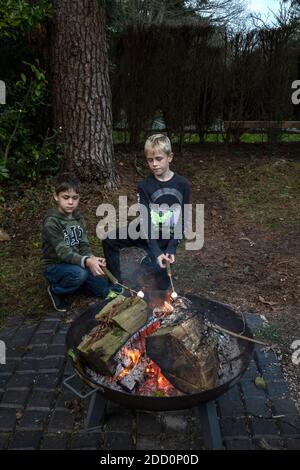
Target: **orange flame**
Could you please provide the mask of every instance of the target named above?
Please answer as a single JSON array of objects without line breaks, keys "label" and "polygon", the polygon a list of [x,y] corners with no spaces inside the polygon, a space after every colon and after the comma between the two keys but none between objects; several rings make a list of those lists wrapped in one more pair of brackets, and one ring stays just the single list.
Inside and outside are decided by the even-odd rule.
[{"label": "orange flame", "polygon": [[165,301],[169,303],[172,303],[173,301],[172,297],[171,296],[171,292],[169,291],[167,291],[165,297]]},{"label": "orange flame", "polygon": [[149,365],[147,366],[145,370],[148,375],[150,379],[154,379],[157,387],[161,390],[165,392],[169,392],[167,391],[173,388],[173,387],[163,374],[158,366],[155,362],[151,361]]},{"label": "orange flame", "polygon": [[163,306],[163,309],[167,314],[172,313],[175,309],[172,304],[173,304],[174,301],[171,295],[171,292],[168,291],[166,294],[165,299]]},{"label": "orange flame", "polygon": [[172,385],[170,383],[164,376],[161,372],[159,372],[157,378],[157,382],[160,389],[168,390],[168,389],[172,388]]},{"label": "orange flame", "polygon": [[130,365],[126,368],[119,374],[118,378],[121,378],[127,375],[139,361],[141,356],[141,352],[137,349],[131,350],[127,348],[124,348],[124,356],[125,356],[131,359],[131,361]]},{"label": "orange flame", "polygon": [[167,301],[165,301],[163,305],[163,310],[167,313],[172,313],[174,311],[174,307]]},{"label": "orange flame", "polygon": [[132,362],[133,365],[136,365],[140,358],[141,354],[141,352],[137,349],[131,350],[127,348],[124,348],[124,355],[130,358]]}]

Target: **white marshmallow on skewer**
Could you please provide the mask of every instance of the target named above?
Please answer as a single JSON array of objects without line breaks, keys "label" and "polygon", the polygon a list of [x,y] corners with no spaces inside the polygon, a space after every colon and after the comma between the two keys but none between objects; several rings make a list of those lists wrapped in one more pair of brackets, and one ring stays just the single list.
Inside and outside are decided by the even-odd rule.
[{"label": "white marshmallow on skewer", "polygon": [[138,297],[142,299],[143,297],[144,299],[144,295],[145,295],[143,291],[138,291],[137,294]]},{"label": "white marshmallow on skewer", "polygon": [[175,292],[172,292],[171,297],[173,300],[176,300],[178,296],[179,295]]}]

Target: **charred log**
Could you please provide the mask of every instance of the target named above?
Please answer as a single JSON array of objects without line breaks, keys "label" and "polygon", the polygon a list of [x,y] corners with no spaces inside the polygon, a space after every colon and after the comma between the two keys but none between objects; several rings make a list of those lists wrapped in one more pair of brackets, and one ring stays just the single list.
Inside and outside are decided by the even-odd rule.
[{"label": "charred log", "polygon": [[217,346],[212,335],[209,335],[203,318],[198,315],[195,315],[179,324],[162,327],[146,338],[146,350],[147,354],[160,368],[163,374],[173,386],[185,393],[195,393],[213,388],[217,385],[219,364],[217,352]]}]

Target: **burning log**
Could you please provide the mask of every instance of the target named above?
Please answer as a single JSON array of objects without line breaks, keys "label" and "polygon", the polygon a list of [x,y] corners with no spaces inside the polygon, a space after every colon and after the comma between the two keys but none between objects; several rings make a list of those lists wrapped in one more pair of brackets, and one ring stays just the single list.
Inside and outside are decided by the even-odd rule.
[{"label": "burning log", "polygon": [[81,353],[86,359],[88,363],[93,365],[94,369],[104,375],[113,375],[116,368],[116,364],[114,360],[114,357],[119,348],[127,341],[130,336],[130,334],[120,328],[116,327],[109,332],[104,337],[89,345],[87,349],[83,350],[80,344],[78,348]]},{"label": "burning log", "polygon": [[178,324],[163,326],[146,338],[146,353],[160,368],[163,374],[175,388],[185,393],[196,393],[214,388],[217,385],[219,364],[217,352],[217,346],[212,335],[208,334],[207,327],[203,318],[199,315],[195,315]]},{"label": "burning log", "polygon": [[85,358],[88,363],[92,364],[95,370],[104,375],[113,375],[117,365],[115,360],[115,356],[119,349],[123,346],[133,333],[137,331],[147,322],[148,310],[146,302],[137,297],[133,298],[126,298],[122,296],[118,297],[105,306],[95,317],[99,324],[92,329],[88,334],[83,337],[81,342],[77,348],[81,355]]},{"label": "burning log", "polygon": [[114,299],[104,306],[100,311],[95,317],[96,320],[102,321],[107,317],[112,317],[120,313],[133,305],[137,303],[138,299],[135,297],[124,297],[123,295],[119,295]]},{"label": "burning log", "polygon": [[147,312],[147,304],[142,300],[138,297],[135,297],[133,301],[130,305],[127,305],[126,309],[121,311],[118,315],[113,316],[113,322],[118,326],[127,332],[131,334],[135,333],[140,327],[146,323],[148,315]]}]

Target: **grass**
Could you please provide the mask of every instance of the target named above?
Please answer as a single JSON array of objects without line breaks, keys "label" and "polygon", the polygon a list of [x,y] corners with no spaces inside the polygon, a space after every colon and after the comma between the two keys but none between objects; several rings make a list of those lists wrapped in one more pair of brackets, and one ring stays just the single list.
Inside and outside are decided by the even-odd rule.
[{"label": "grass", "polygon": [[113,140],[114,144],[128,144],[130,139],[130,135],[128,131],[114,131],[113,134]]},{"label": "grass", "polygon": [[256,330],[255,334],[255,338],[272,342],[279,342],[281,339],[281,335],[280,331],[276,326],[272,325],[267,325],[261,327]]},{"label": "grass", "polygon": [[[236,165],[234,169],[230,164],[228,167],[220,166],[218,161],[210,162],[210,171],[202,173],[200,177],[202,183],[210,188],[229,203],[232,210],[245,220],[250,220],[254,223],[259,223],[269,229],[294,228],[300,225],[300,215],[298,205],[294,202],[300,200],[300,163],[271,157],[268,161],[253,159],[241,165]],[[191,176],[193,171],[191,168]]]},{"label": "grass", "polygon": [[[263,133],[256,134],[252,133],[244,133],[239,140],[243,143],[267,143],[268,141],[267,134]],[[113,135],[113,139],[115,144],[129,144],[130,138],[130,133],[127,131],[114,131]],[[298,134],[282,133],[279,138],[277,142],[284,142],[291,143],[300,142],[300,133]],[[222,134],[208,133],[205,137],[204,143],[217,143],[224,144],[224,139]],[[195,133],[186,133],[184,136],[184,144],[200,144],[199,135]],[[178,143],[179,139],[177,134],[170,134],[173,143]],[[144,139],[144,133],[141,137],[141,141],[145,140]]]},{"label": "grass", "polygon": [[290,227],[298,225],[300,221],[299,209],[295,203],[300,197],[300,187],[299,183],[300,171],[300,164],[295,162],[283,162],[282,163],[264,164],[251,168],[246,168],[241,171],[239,184],[236,188],[242,192],[242,187],[247,187],[247,191],[240,197],[231,197],[232,204],[246,216],[250,217],[254,221],[259,221],[267,227],[275,229],[283,227]]}]

